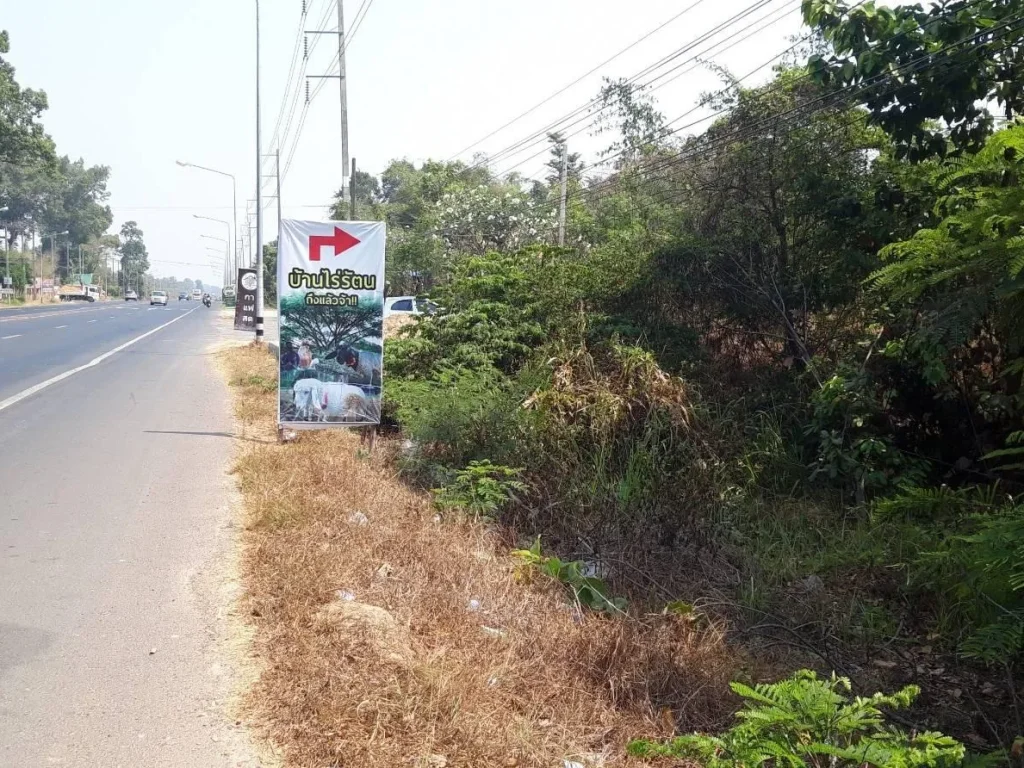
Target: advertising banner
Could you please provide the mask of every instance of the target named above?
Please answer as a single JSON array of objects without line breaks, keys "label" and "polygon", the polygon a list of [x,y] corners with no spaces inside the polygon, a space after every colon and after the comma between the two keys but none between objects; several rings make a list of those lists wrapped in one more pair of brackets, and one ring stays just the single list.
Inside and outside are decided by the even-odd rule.
[{"label": "advertising banner", "polygon": [[322,222],[283,220],[279,240],[277,285],[280,339],[279,422],[294,427],[316,427],[372,425],[380,423],[382,375],[385,226],[382,222]]},{"label": "advertising banner", "polygon": [[234,326],[235,330],[254,331],[256,323],[256,302],[258,283],[256,270],[249,268],[238,268],[236,293],[237,301],[235,308]]}]

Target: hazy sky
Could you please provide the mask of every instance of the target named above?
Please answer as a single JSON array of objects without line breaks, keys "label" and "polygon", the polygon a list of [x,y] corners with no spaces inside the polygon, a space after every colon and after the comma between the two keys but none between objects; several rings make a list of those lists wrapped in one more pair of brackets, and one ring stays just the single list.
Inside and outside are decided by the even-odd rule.
[{"label": "hazy sky", "polygon": [[[228,179],[175,165],[177,159],[217,168],[237,175],[240,230],[244,225],[246,200],[255,193],[255,0],[0,0],[0,26],[11,34],[11,58],[21,85],[46,90],[51,105],[43,120],[60,153],[112,168],[110,191],[116,231],[124,220],[135,219],[144,231],[154,273],[221,283],[221,267],[210,265],[222,243],[199,236],[227,237],[224,225],[194,219],[192,214],[231,219],[231,185]],[[361,168],[378,174],[391,158],[446,159],[556,91],[688,7],[693,9],[541,108],[466,153],[499,151],[588,102],[600,86],[601,76],[629,77],[751,6],[752,0],[372,0],[347,57],[351,152]],[[311,104],[283,190],[284,217],[318,219],[342,181],[337,80],[329,80]],[[264,152],[270,152],[301,15],[302,0],[261,0]],[[697,48],[695,52],[760,18],[758,33],[713,59],[740,77],[782,51],[799,29],[798,0],[770,0],[767,5]],[[654,92],[661,109],[670,120],[693,108],[701,92],[717,88],[717,76],[699,67]],[[326,73],[338,46],[336,37],[311,35],[307,75]],[[302,28],[336,28],[335,0],[307,0],[310,10]],[[494,164],[501,171],[521,161],[520,172],[535,175],[545,158],[524,159],[541,149],[533,146],[519,156]],[[607,140],[582,133],[569,141],[588,161]],[[265,216],[267,241],[276,235],[276,211],[270,199]],[[346,0],[346,18],[350,26],[362,0]],[[765,68],[749,81],[761,82],[771,74]],[[706,114],[699,110],[676,125]],[[286,156],[293,143],[288,139],[281,147]]]}]

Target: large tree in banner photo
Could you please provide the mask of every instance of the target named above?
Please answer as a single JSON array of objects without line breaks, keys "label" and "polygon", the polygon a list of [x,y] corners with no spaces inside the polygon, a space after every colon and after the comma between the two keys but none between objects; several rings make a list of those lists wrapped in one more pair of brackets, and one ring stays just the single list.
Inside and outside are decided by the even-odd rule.
[{"label": "large tree in banner photo", "polygon": [[281,300],[282,325],[282,344],[288,344],[298,340],[306,340],[310,342],[318,355],[337,350],[340,346],[354,344],[379,337],[383,314],[382,304],[378,302],[366,302],[339,312],[338,307],[307,305],[302,294],[295,294]]}]

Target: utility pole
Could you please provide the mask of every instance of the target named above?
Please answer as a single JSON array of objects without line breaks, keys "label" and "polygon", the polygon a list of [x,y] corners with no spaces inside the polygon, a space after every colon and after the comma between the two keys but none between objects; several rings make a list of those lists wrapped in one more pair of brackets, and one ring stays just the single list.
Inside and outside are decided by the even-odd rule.
[{"label": "utility pole", "polygon": [[341,200],[344,200],[349,162],[349,145],[347,91],[347,77],[344,11],[343,0],[337,0],[338,24],[337,30],[305,30],[306,34],[337,34],[338,40],[339,74],[335,75],[307,75],[306,92],[306,104],[310,101],[308,78],[327,79],[339,78],[340,90],[341,146],[342,152],[342,175]]},{"label": "utility pole", "polygon": [[79,266],[80,267],[79,274],[79,280],[81,284],[83,280],[82,273],[83,275],[82,245],[80,243],[78,246]]},{"label": "utility pole", "polygon": [[280,157],[280,151],[278,147],[275,153],[276,171],[277,216],[277,246],[278,254],[280,254],[281,244],[282,222],[281,178]]},{"label": "utility pole", "polygon": [[350,221],[356,221],[356,191],[355,187],[356,163],[356,159],[352,157],[351,164],[350,191]]},{"label": "utility pole", "polygon": [[344,193],[344,175],[349,165],[349,147],[348,124],[346,59],[345,30],[343,0],[337,0],[338,22],[339,64],[340,106],[342,155],[343,185],[342,193]]},{"label": "utility pole", "polygon": [[263,217],[262,194],[262,136],[260,86],[260,27],[259,0],[256,0],[256,150],[255,154],[256,164],[256,182],[257,186],[256,217],[257,238],[256,271],[257,283],[256,300],[255,339],[257,343],[263,342],[264,333],[263,324],[264,320],[263,315]]},{"label": "utility pole", "polygon": [[564,246],[565,236],[566,209],[567,191],[567,174],[568,156],[567,145],[564,140],[561,144],[561,157],[560,202],[558,232],[558,246]]}]

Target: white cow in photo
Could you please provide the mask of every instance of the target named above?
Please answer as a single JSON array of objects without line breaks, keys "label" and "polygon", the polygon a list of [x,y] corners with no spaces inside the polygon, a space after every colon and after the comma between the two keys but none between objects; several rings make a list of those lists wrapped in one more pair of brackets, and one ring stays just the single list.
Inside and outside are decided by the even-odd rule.
[{"label": "white cow in photo", "polygon": [[317,379],[306,378],[296,381],[293,387],[293,401],[295,405],[297,418],[301,420],[315,420],[320,422],[335,421],[375,421],[379,416],[376,403],[367,398],[360,387],[336,382],[323,382]]}]

